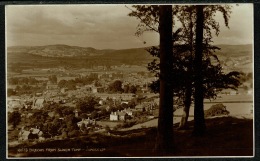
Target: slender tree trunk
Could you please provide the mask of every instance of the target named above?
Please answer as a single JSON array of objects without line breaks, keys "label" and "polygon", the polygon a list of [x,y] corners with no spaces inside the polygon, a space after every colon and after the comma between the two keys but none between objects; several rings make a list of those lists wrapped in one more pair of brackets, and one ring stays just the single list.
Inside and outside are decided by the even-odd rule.
[{"label": "slender tree trunk", "polygon": [[172,82],[173,57],[172,48],[172,6],[168,5],[162,5],[159,9],[159,16],[160,14],[159,22],[160,44],[160,95],[159,110],[158,127],[156,143],[155,149],[158,154],[162,155],[173,151],[173,146],[174,148],[173,141],[173,93],[172,88],[173,90]]},{"label": "slender tree trunk", "polygon": [[191,41],[189,42],[190,48],[190,58],[189,63],[190,63],[187,70],[187,76],[188,74],[186,88],[185,92],[184,105],[182,118],[179,125],[179,129],[187,129],[187,120],[188,120],[191,103],[192,91],[192,78],[193,56],[193,30],[192,13],[192,8],[189,13],[190,22],[189,26],[190,30],[189,36],[190,36],[189,40]]},{"label": "slender tree trunk", "polygon": [[195,96],[194,119],[194,127],[193,134],[196,136],[200,136],[204,134],[206,126],[205,127],[204,111],[203,102],[204,96],[202,86],[203,88],[203,82],[202,77],[203,79],[202,72],[202,61],[203,51],[202,47],[203,35],[203,28],[204,18],[203,9],[203,5],[197,5],[196,8],[197,19],[196,20],[196,35],[195,54],[194,64],[195,76]]},{"label": "slender tree trunk", "polygon": [[182,118],[179,125],[179,129],[187,129],[187,122],[189,115],[190,108],[191,104],[191,100],[192,92],[191,82],[188,82],[188,85],[186,86],[185,95],[184,102],[184,106],[183,111]]}]

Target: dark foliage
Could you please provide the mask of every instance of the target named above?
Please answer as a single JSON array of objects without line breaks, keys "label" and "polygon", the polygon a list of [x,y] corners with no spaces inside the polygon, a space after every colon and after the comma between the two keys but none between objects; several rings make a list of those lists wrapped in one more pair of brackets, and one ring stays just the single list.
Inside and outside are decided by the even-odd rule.
[{"label": "dark foliage", "polygon": [[13,128],[17,128],[16,127],[21,121],[21,114],[17,111],[12,112],[9,116],[8,114],[8,122],[10,122],[13,126]]}]

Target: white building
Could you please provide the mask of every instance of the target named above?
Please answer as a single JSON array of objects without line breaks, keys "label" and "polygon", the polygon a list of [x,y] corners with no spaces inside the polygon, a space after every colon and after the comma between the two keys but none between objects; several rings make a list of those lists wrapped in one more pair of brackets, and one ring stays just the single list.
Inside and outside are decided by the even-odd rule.
[{"label": "white building", "polygon": [[116,112],[111,112],[110,117],[110,121],[118,121],[119,119],[119,117]]},{"label": "white building", "polygon": [[39,109],[43,107],[45,102],[46,102],[44,98],[38,98],[40,99],[36,99],[33,105],[33,108],[37,109],[35,108]]},{"label": "white building", "polygon": [[123,121],[127,119],[128,114],[124,111],[119,111],[115,112],[111,112],[110,117],[110,121],[116,121],[123,120]]}]

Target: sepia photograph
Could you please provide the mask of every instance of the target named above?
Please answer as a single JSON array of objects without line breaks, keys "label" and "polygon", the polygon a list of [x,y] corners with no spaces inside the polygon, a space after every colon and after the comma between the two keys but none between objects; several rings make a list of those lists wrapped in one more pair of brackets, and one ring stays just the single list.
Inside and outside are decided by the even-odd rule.
[{"label": "sepia photograph", "polygon": [[254,38],[253,3],[220,3],[218,4],[61,4],[5,5],[6,79],[6,155],[7,159],[98,158],[177,158],[206,157],[210,158],[241,157],[255,157],[254,98]]}]

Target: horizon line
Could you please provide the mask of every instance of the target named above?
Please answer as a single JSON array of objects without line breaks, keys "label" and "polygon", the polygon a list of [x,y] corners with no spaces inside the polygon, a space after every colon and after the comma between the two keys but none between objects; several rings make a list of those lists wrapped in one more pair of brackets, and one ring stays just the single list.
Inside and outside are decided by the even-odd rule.
[{"label": "horizon line", "polygon": [[[37,47],[52,46],[56,46],[60,45],[72,47],[90,48],[92,48],[98,50],[120,50],[133,49],[137,49],[150,47],[155,46],[160,46],[158,45],[153,45],[145,47],[138,47],[122,48],[117,48],[119,49],[113,48],[102,48],[104,49],[97,48],[86,46],[69,45],[67,44],[50,44],[48,45],[31,45],[33,46],[27,45],[14,45],[8,46],[6,45],[7,48],[14,47]],[[217,46],[220,45],[222,46],[223,45],[235,46],[244,45],[253,45],[253,43],[247,43],[243,44],[213,44]]]}]

